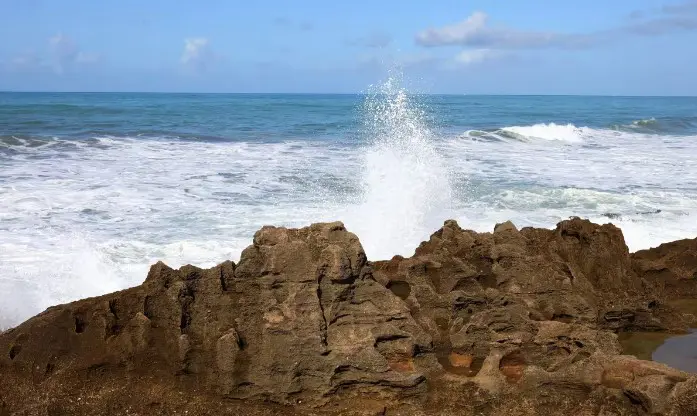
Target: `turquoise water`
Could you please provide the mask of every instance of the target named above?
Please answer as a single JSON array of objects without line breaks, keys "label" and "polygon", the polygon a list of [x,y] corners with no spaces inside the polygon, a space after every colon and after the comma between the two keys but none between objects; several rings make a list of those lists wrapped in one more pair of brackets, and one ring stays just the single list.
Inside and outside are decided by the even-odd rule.
[{"label": "turquoise water", "polygon": [[144,278],[149,264],[161,259],[174,266],[190,263],[205,267],[227,259],[236,260],[257,229],[266,224],[301,226],[318,221],[341,220],[359,236],[371,260],[409,254],[448,218],[456,218],[463,227],[489,232],[496,223],[511,219],[519,226],[551,227],[574,214],[620,226],[632,251],[697,234],[697,98],[486,96],[412,96],[390,80],[366,95],[96,94],[0,93],[0,293],[13,293],[0,304],[0,328],[17,322],[53,304],[139,284]]}]

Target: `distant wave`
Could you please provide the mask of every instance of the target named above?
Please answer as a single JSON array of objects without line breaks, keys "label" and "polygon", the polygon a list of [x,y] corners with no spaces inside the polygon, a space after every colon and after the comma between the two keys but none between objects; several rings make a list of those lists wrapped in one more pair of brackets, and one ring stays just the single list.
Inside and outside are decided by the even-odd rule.
[{"label": "distant wave", "polygon": [[697,117],[670,117],[658,118],[650,117],[648,118],[638,119],[626,124],[614,124],[609,126],[611,130],[634,132],[638,132],[658,134],[679,135],[694,135],[697,131]]},{"label": "distant wave", "polygon": [[650,126],[658,124],[657,120],[653,117],[648,119],[636,120],[632,122],[632,125],[637,126]]},{"label": "distant wave", "polygon": [[503,133],[513,137],[519,137],[525,139],[531,139],[552,140],[575,143],[583,141],[584,136],[591,134],[593,130],[587,127],[578,127],[572,124],[563,125],[552,123],[545,124],[541,123],[530,126],[521,126],[505,127],[501,129]]},{"label": "distant wave", "polygon": [[263,137],[259,134],[236,138],[197,134],[159,131],[149,131],[129,133],[90,131],[82,131],[69,136],[36,135],[18,134],[0,134],[0,153],[32,152],[49,149],[54,150],[73,150],[83,148],[110,146],[116,144],[137,141],[193,142],[214,143],[237,142],[252,141],[262,143],[279,141],[274,137]]},{"label": "distant wave", "polygon": [[601,130],[594,129],[587,127],[578,127],[572,124],[541,123],[528,126],[515,126],[505,127],[491,131],[471,130],[465,132],[464,136],[475,140],[494,141],[520,141],[524,142],[537,141],[556,141],[570,143],[581,143],[588,137],[598,134]]},{"label": "distant wave", "polygon": [[655,135],[681,137],[693,137],[697,135],[697,117],[693,118],[667,118],[663,119],[649,118],[635,120],[628,124],[619,124],[611,125],[606,128],[596,128],[584,126],[577,126],[573,124],[541,123],[530,125],[521,125],[509,126],[488,130],[469,130],[460,136],[476,141],[503,142],[535,142],[546,141],[573,144],[585,143],[590,139],[597,139],[623,137],[630,139],[638,136]]},{"label": "distant wave", "polygon": [[110,137],[95,137],[79,139],[62,138],[50,136],[12,135],[0,135],[0,154],[16,154],[27,153],[31,154],[46,151],[70,151],[82,148],[104,148],[114,142]]}]

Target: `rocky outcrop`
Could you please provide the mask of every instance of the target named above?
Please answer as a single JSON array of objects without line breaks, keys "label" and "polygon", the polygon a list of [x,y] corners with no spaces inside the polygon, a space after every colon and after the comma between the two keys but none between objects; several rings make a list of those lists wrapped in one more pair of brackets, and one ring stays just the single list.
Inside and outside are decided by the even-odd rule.
[{"label": "rocky outcrop", "polygon": [[689,240],[681,240],[664,244],[652,249],[639,251],[631,255],[636,272],[648,280],[652,281],[661,286],[664,292],[673,297],[681,297],[686,296],[697,297],[697,238]]},{"label": "rocky outcrop", "polygon": [[517,229],[512,223],[499,224],[492,234],[463,230],[452,220],[418,247],[413,257],[370,263],[358,239],[339,223],[317,224],[301,229],[263,227],[237,263],[227,262],[206,271],[189,265],[175,271],[161,263],[154,265],[141,287],[55,307],[0,335],[0,414],[47,415],[179,414],[356,414],[438,414],[529,415],[574,412],[580,415],[697,414],[695,377],[659,364],[621,355],[616,331],[685,329],[686,319],[666,304],[666,282],[651,275],[641,261],[662,261],[684,274],[685,264],[671,263],[670,252],[630,255],[618,228],[576,219],[560,223],[555,230]]}]

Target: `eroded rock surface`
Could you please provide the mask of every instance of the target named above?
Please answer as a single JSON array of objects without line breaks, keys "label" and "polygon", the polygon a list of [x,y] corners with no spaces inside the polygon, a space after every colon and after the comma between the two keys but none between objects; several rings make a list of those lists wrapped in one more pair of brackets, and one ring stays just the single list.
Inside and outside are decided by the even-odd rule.
[{"label": "eroded rock surface", "polygon": [[670,242],[649,250],[644,250],[634,253],[632,257],[635,270],[641,275],[661,285],[669,295],[680,297],[688,296],[697,298],[697,238]]},{"label": "eroded rock surface", "polygon": [[583,415],[697,414],[692,396],[697,395],[695,376],[622,354],[615,332],[636,330],[677,331],[685,328],[688,319],[666,305],[666,297],[688,288],[691,246],[677,253],[670,246],[630,255],[618,228],[577,219],[561,222],[555,230],[525,228],[519,231],[512,223],[499,224],[491,234],[463,230],[452,220],[418,247],[414,257],[369,263],[358,239],[339,223],[317,224],[301,229],[262,227],[237,264],[227,262],[208,270],[187,266],[174,270],[161,263],[154,265],[142,286],[53,308],[0,335],[0,414],[47,415],[181,414],[290,414],[529,415],[571,413]]}]

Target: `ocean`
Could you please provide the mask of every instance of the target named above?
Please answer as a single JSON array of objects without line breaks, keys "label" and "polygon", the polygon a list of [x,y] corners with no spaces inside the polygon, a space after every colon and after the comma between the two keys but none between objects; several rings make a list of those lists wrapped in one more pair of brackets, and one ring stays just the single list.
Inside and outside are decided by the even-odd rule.
[{"label": "ocean", "polygon": [[518,226],[551,227],[572,215],[620,226],[632,252],[676,239],[697,237],[697,98],[676,97],[487,96],[410,94],[391,79],[361,95],[42,93],[0,93],[0,327],[9,327],[49,306],[141,284],[150,265],[160,259],[174,268],[189,263],[206,268],[227,259],[236,260],[262,225],[304,226],[314,222],[340,220],[360,238],[370,260],[386,259],[398,254],[407,256],[448,218],[456,219],[464,228],[490,232],[496,224],[510,219]]}]

